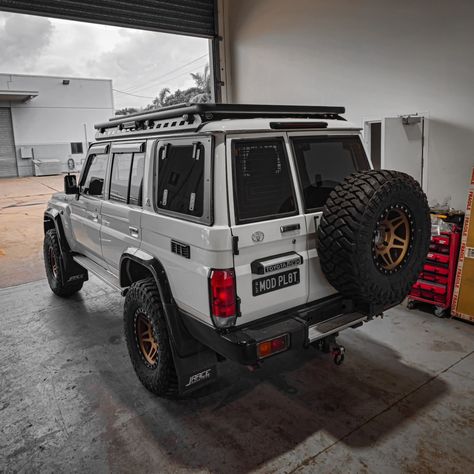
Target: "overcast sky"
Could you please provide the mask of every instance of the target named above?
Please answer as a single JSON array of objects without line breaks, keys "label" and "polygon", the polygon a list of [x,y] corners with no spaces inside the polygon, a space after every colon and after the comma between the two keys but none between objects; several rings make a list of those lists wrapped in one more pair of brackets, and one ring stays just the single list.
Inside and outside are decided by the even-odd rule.
[{"label": "overcast sky", "polygon": [[203,70],[208,60],[208,43],[206,39],[159,33],[25,15],[0,12],[0,73],[12,73],[107,78],[113,79],[113,89],[145,97],[136,97],[114,91],[115,108],[143,106],[149,103],[163,87],[169,87],[172,91],[177,88],[185,88],[193,84],[189,73]]}]

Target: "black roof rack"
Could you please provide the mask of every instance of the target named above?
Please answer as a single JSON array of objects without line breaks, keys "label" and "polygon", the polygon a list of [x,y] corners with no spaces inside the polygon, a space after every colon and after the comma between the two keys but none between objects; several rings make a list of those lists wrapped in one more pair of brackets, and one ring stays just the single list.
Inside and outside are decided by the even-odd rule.
[{"label": "black roof rack", "polygon": [[194,104],[185,103],[154,110],[124,116],[111,118],[108,122],[96,124],[94,128],[98,129],[96,139],[104,139],[112,136],[133,135],[141,135],[158,132],[177,132],[191,129],[195,130],[205,122],[234,118],[308,118],[345,120],[339,115],[345,113],[345,108],[337,106],[316,106],[282,105],[232,104],[220,104],[210,103]]}]

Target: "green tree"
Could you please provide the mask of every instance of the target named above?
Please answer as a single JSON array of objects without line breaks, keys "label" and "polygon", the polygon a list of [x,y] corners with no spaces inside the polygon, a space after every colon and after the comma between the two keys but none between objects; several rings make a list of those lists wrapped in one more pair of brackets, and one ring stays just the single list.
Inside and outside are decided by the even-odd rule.
[{"label": "green tree", "polygon": [[[178,89],[173,92],[171,92],[169,87],[162,88],[150,104],[146,105],[142,110],[154,110],[169,106],[176,105],[182,103],[205,103],[211,101],[211,79],[209,65],[207,64],[202,72],[191,73],[191,76],[195,84],[191,87],[183,90]],[[116,111],[116,115],[126,115],[140,111],[139,109],[133,108],[124,108]]]},{"label": "green tree", "polygon": [[193,78],[195,85],[185,90],[178,89],[171,93],[169,88],[162,88],[155,100],[145,108],[148,110],[156,109],[168,106],[175,105],[182,103],[197,103],[210,102],[211,98],[211,78],[208,64],[206,64],[203,72],[190,73],[192,78]]},{"label": "green tree", "polygon": [[138,108],[130,107],[124,107],[126,108],[119,109],[115,111],[115,115],[127,115],[139,112],[139,110]]}]

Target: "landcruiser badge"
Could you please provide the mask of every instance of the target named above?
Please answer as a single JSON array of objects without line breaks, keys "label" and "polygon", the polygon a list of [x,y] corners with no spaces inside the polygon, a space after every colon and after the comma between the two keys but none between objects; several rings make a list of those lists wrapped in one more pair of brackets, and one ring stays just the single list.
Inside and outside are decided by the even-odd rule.
[{"label": "landcruiser badge", "polygon": [[258,242],[262,242],[264,239],[264,233],[260,231],[256,231],[258,232],[254,232],[251,237],[253,242],[257,243]]}]

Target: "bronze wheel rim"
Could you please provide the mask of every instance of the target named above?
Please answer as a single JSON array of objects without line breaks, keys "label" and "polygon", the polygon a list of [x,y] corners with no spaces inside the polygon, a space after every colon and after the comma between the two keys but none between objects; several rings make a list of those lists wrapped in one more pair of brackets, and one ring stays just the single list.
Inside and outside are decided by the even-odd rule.
[{"label": "bronze wheel rim", "polygon": [[48,252],[49,261],[52,274],[52,275],[57,281],[59,273],[59,269],[58,262],[55,255],[53,247],[49,247]]},{"label": "bronze wheel rim", "polygon": [[151,322],[145,314],[138,312],[135,319],[135,328],[138,346],[142,356],[149,366],[154,366],[157,362],[159,345],[156,340]]},{"label": "bronze wheel rim", "polygon": [[399,270],[406,262],[410,253],[412,245],[413,230],[413,221],[409,210],[404,205],[399,204],[388,207],[384,210],[380,216],[375,227],[374,233],[372,250],[375,263],[378,269],[386,274],[390,274]]}]

